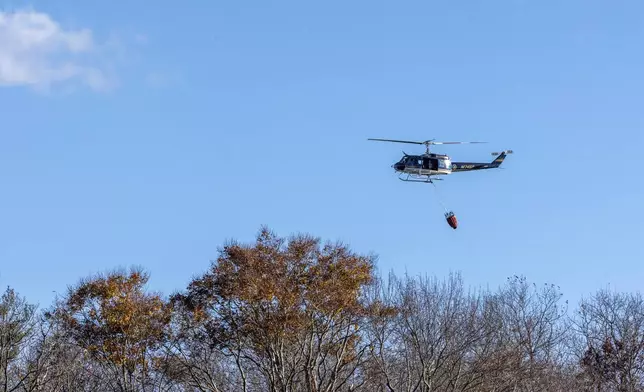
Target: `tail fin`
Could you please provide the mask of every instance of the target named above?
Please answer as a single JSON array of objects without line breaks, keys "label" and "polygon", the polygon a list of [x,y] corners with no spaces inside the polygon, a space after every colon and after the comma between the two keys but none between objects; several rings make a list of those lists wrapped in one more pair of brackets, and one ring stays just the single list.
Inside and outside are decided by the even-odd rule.
[{"label": "tail fin", "polygon": [[506,157],[508,155],[513,153],[513,151],[511,150],[506,150],[499,153],[500,152],[493,152],[492,154],[493,156],[497,156],[490,164],[491,167],[499,167],[502,163]]}]

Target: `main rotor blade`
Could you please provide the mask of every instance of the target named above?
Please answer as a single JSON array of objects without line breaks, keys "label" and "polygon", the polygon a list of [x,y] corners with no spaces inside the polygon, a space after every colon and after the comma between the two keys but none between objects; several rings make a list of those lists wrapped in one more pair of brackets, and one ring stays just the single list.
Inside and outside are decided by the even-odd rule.
[{"label": "main rotor blade", "polygon": [[442,145],[445,144],[475,144],[482,143],[486,143],[488,142],[481,141],[477,141],[459,142],[437,142],[431,141],[430,144]]},{"label": "main rotor blade", "polygon": [[367,140],[377,141],[396,142],[400,143],[417,144],[421,145],[425,144],[425,142],[411,141],[402,140],[384,139],[370,138]]},{"label": "main rotor blade", "polygon": [[451,141],[443,142],[430,140],[424,141],[410,141],[404,140],[386,139],[382,139],[370,138],[367,140],[380,141],[392,142],[403,143],[423,145],[433,145],[456,144],[469,144],[488,143],[483,141],[469,141],[465,142],[457,141]]}]

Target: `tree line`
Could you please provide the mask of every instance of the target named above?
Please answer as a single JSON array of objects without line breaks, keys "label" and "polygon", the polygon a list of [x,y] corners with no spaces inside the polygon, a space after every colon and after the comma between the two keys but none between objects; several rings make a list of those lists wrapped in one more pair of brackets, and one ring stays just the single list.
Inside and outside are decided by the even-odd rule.
[{"label": "tree line", "polygon": [[83,277],[47,308],[39,309],[9,287],[0,298],[0,391],[266,391],[285,392],[380,391],[385,392],[478,391],[644,391],[644,302],[639,294],[600,290],[570,309],[555,284],[537,285],[515,275],[497,290],[468,289],[458,273],[442,279],[424,276],[377,275],[375,256],[358,254],[342,243],[330,243],[307,234],[282,237],[263,227],[252,244],[226,243],[208,270],[195,278],[183,289],[166,296],[145,289],[150,275],[140,267]]}]

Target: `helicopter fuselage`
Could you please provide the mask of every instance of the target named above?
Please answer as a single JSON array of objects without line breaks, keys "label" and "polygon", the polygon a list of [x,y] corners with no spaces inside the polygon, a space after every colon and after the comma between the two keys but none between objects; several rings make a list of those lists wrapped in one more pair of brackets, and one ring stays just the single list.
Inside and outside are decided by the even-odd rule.
[{"label": "helicopter fuselage", "polygon": [[424,176],[445,175],[452,173],[452,163],[450,157],[446,155],[430,153],[431,154],[411,155],[405,154],[401,159],[392,166],[397,172],[414,175]]},{"label": "helicopter fuselage", "polygon": [[397,162],[392,165],[396,172],[414,177],[425,177],[428,179],[433,176],[438,176],[447,175],[458,172],[471,171],[498,168],[504,160],[508,154],[512,154],[512,150],[507,150],[500,153],[492,153],[497,156],[492,162],[452,162],[450,157],[444,154],[428,153],[417,155],[412,155],[406,154]]}]

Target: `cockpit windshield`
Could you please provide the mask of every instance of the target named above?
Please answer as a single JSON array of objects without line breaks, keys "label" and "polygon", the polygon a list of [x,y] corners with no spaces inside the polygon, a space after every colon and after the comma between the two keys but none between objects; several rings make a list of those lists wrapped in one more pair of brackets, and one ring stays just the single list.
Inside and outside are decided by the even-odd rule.
[{"label": "cockpit windshield", "polygon": [[449,159],[439,159],[438,162],[438,167],[441,169],[451,170],[451,160]]}]

